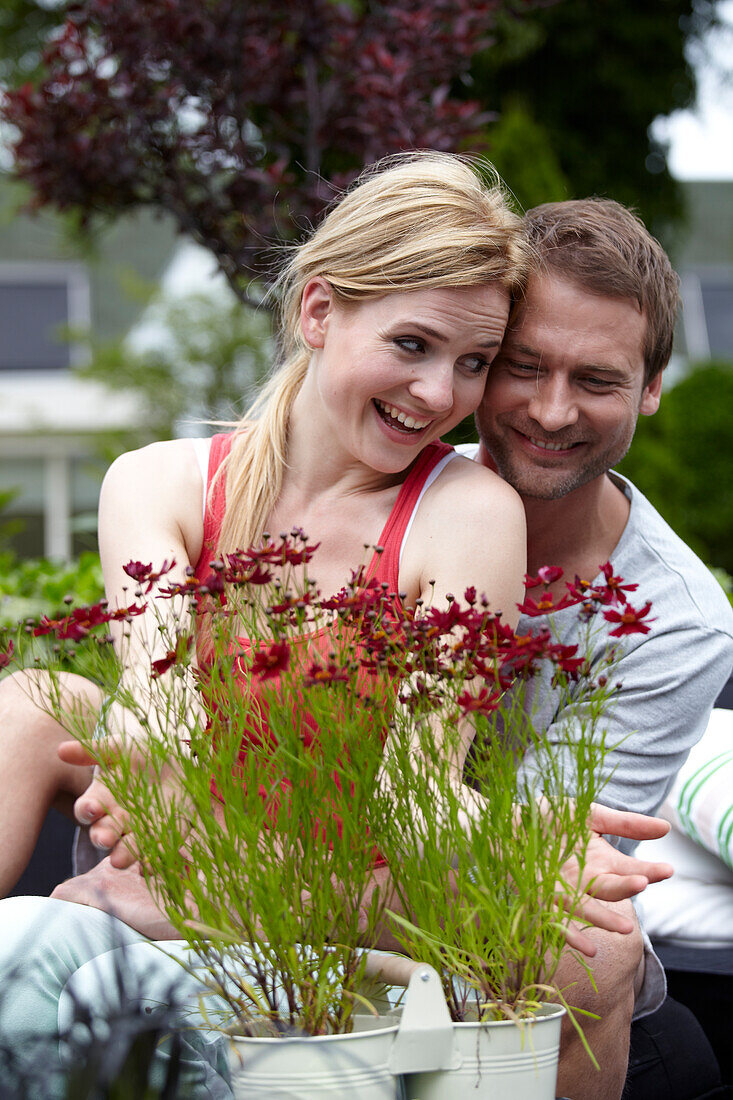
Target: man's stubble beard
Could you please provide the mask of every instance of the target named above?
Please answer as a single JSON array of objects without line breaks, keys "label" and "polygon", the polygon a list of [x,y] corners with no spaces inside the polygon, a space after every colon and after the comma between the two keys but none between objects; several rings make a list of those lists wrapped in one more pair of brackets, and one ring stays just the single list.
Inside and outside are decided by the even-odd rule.
[{"label": "man's stubble beard", "polygon": [[556,472],[549,467],[533,466],[529,463],[514,463],[512,448],[503,446],[502,440],[493,443],[479,432],[488,453],[492,458],[499,475],[518,492],[522,498],[548,501],[559,500],[605,474],[620,462],[629,450],[633,437],[633,430],[628,438],[618,442],[613,446],[596,456],[584,466],[571,470]]}]

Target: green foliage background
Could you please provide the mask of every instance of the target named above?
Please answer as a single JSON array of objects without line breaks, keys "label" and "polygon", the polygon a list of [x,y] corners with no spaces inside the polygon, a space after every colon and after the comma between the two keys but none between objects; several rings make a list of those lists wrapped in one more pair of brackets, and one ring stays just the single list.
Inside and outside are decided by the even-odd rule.
[{"label": "green foliage background", "polygon": [[0,552],[0,627],[9,627],[28,617],[39,617],[42,613],[52,617],[68,613],[64,598],[73,597],[74,604],[94,603],[103,597],[104,592],[101,568],[98,555],[88,551],[71,563],[52,562],[47,559],[21,559],[8,550]]},{"label": "green foliage background", "polygon": [[499,19],[495,43],[473,60],[471,85],[465,92],[500,112],[498,122],[489,129],[490,155],[525,208],[541,202],[600,194],[634,207],[655,233],[668,237],[672,225],[684,216],[683,192],[667,170],[666,149],[650,138],[649,127],[655,118],[692,104],[697,84],[689,61],[690,51],[717,21],[717,0],[582,0],[563,0],[553,4],[542,4],[517,21],[509,4]]},{"label": "green foliage background", "polygon": [[659,410],[652,418],[641,417],[631,450],[619,467],[649,498],[677,533],[708,563],[733,573],[733,380],[733,364],[724,361],[700,365],[663,397]]}]

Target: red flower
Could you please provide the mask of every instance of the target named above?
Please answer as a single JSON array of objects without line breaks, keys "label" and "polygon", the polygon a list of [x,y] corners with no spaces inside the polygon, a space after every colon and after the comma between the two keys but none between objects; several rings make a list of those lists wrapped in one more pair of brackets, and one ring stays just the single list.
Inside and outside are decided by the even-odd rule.
[{"label": "red flower", "polygon": [[523,603],[517,605],[518,609],[522,615],[530,617],[535,617],[548,614],[574,605],[578,600],[567,594],[562,596],[560,600],[556,603],[549,592],[545,592],[537,602],[530,597],[526,597]]},{"label": "red flower", "polygon": [[619,624],[617,628],[609,632],[611,637],[616,637],[640,633],[645,634],[649,633],[650,626],[642,621],[648,614],[651,608],[651,602],[647,602],[641,609],[637,610],[627,603],[621,612],[611,610],[604,612],[604,618],[609,622]]},{"label": "red flower", "polygon": [[144,592],[149,593],[155,583],[164,575],[170,572],[174,567],[176,563],[174,559],[164,561],[160,569],[156,573],[152,568],[152,563],[144,564],[138,561],[131,561],[123,566],[123,571],[141,586],[146,585]]},{"label": "red flower", "polygon": [[238,551],[226,555],[227,563],[223,573],[224,580],[229,584],[236,585],[266,585],[274,578],[271,570],[263,567],[262,561],[249,559],[246,555]]},{"label": "red flower", "polygon": [[291,545],[283,544],[282,553],[279,562],[280,564],[299,565],[310,562],[320,543],[310,546],[304,546],[297,548]]},{"label": "red flower", "polygon": [[349,670],[339,666],[332,660],[326,666],[322,665],[317,662],[313,662],[310,666],[308,670],[304,681],[305,685],[309,687],[334,683],[339,682],[349,682],[350,678]]},{"label": "red flower", "polygon": [[160,598],[167,599],[184,595],[198,595],[200,590],[201,585],[194,575],[192,569],[184,581],[174,583],[165,588],[159,587],[156,593],[156,598]]},{"label": "red flower", "polygon": [[502,661],[503,671],[518,675],[528,676],[534,675],[538,668],[538,662],[546,658],[550,655],[553,643],[550,631],[545,628],[535,633],[529,633],[525,635],[513,635],[511,642],[507,644],[502,654]]},{"label": "red flower", "polygon": [[8,644],[8,649],[4,652],[0,652],[0,670],[4,669],[10,664],[14,650],[14,645],[11,639]]},{"label": "red flower", "polygon": [[76,608],[67,616],[57,620],[53,620],[43,616],[33,631],[34,636],[42,636],[54,633],[58,640],[80,641],[94,628],[112,621],[129,621],[137,615],[144,613],[146,605],[133,605],[110,612],[107,609],[107,601],[103,600],[96,604],[84,607]]},{"label": "red flower", "polygon": [[107,612],[104,618],[100,618],[97,623],[95,622],[91,625],[97,625],[100,623],[111,621],[124,621],[129,622],[134,618],[144,613],[147,607],[147,604],[133,604],[123,608],[119,608],[112,612]]},{"label": "red flower", "polygon": [[443,692],[438,688],[429,686],[423,678],[418,678],[415,683],[404,687],[399,697],[399,701],[413,711],[422,704],[428,704],[433,710],[443,697]]},{"label": "red flower", "polygon": [[312,598],[310,593],[305,593],[296,595],[286,594],[281,602],[268,607],[269,614],[277,616],[287,613],[305,609],[311,602]]},{"label": "red flower", "polygon": [[499,705],[503,693],[497,691],[491,692],[484,686],[476,696],[466,690],[458,697],[457,702],[464,716],[470,713],[478,713],[487,715],[496,710]]},{"label": "red flower", "polygon": [[512,646],[515,636],[513,630],[496,615],[488,618],[484,624],[479,642],[476,648],[476,658],[491,664]]},{"label": "red flower", "polygon": [[638,584],[631,584],[625,585],[621,576],[614,575],[611,563],[608,561],[599,567],[604,576],[605,582],[602,591],[604,597],[601,602],[606,603],[616,603],[620,606],[627,602],[623,594],[625,592],[632,592],[638,590]]},{"label": "red flower", "polygon": [[576,574],[573,582],[566,582],[566,587],[570,596],[577,601],[582,602],[592,596],[595,591],[591,583],[582,579]]},{"label": "red flower", "polygon": [[174,649],[168,651],[165,657],[152,662],[152,678],[157,678],[164,674],[170,668],[184,659],[192,644],[194,638],[190,635],[186,636],[178,636]]},{"label": "red flower", "polygon": [[268,647],[263,646],[254,654],[251,669],[252,673],[263,679],[270,679],[275,677],[286,670],[289,664],[290,656],[290,648],[287,643],[277,642]]},{"label": "red flower", "polygon": [[352,573],[349,583],[333,596],[329,598],[320,600],[318,606],[323,610],[330,610],[335,611],[341,615],[347,614],[350,618],[355,618],[370,609],[382,605],[389,606],[390,600],[386,593],[386,586],[372,578],[368,581],[364,581],[364,568]]},{"label": "red flower", "polygon": [[548,586],[561,578],[563,574],[563,570],[559,567],[555,566],[544,566],[539,569],[536,578],[526,573],[524,578],[527,589],[543,585]]},{"label": "red flower", "polygon": [[554,662],[558,669],[572,676],[576,676],[586,661],[586,657],[576,657],[578,645],[564,645],[557,643],[551,646],[549,652],[550,659]]},{"label": "red flower", "polygon": [[259,562],[283,566],[287,564],[295,566],[310,562],[320,543],[308,546],[306,534],[299,528],[294,528],[289,535],[282,535],[279,543],[272,542],[266,534],[263,543],[259,546],[249,548],[245,551],[238,551],[234,554],[242,562],[248,560],[252,563]]},{"label": "red flower", "polygon": [[484,611],[478,611],[471,607],[464,608],[456,601],[451,599],[446,609],[430,608],[422,620],[427,623],[430,628],[434,628],[441,634],[447,634],[454,631],[458,627],[464,628],[471,637],[478,638],[485,628],[488,617]]},{"label": "red flower", "polygon": [[223,603],[225,600],[225,585],[221,573],[216,571],[210,571],[203,582],[199,587],[197,592],[201,595],[218,596]]}]

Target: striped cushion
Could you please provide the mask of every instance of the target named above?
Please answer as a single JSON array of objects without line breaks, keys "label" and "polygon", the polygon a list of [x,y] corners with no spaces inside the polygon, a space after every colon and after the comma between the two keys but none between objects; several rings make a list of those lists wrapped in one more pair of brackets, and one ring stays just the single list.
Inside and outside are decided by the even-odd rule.
[{"label": "striped cushion", "polygon": [[665,813],[681,831],[733,868],[733,711],[717,709],[712,712],[704,737],[691,751],[687,760],[681,769],[665,802]]}]

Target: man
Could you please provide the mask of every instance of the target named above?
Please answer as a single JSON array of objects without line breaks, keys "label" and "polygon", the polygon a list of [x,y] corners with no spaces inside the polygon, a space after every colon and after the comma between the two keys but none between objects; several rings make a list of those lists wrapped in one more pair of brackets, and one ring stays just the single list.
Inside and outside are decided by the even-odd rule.
[{"label": "man", "polygon": [[[599,566],[611,560],[614,573],[639,586],[626,595],[637,613],[651,602],[650,633],[622,638],[616,675],[622,685],[609,718],[610,774],[600,799],[604,804],[651,814],[658,808],[692,745],[702,736],[715,698],[729,675],[733,658],[733,617],[730,606],[708,571],[632,485],[609,470],[627,453],[639,415],[652,415],[659,406],[663,369],[669,360],[678,301],[678,281],[662,248],[628,210],[609,200],[583,200],[542,205],[527,213],[527,233],[540,258],[540,272],[532,277],[492,369],[477,417],[480,444],[473,456],[500,473],[522,496],[527,514],[529,575],[548,564],[561,566],[565,578],[604,582]],[[596,1095],[615,1095],[609,1081],[623,1070],[624,1055],[620,1032],[628,1033],[631,1000],[621,1001],[635,970],[628,943],[611,934],[600,934],[605,949],[619,954],[608,970],[601,951],[599,975],[614,974],[616,988],[600,988],[600,1002],[586,985],[583,1003],[602,1012],[605,1022],[588,1027],[589,1040],[605,1069]],[[538,684],[536,720],[560,755],[573,735],[573,721],[559,710],[548,682]],[[591,1069],[572,1040],[564,1047],[558,1091],[574,1097]],[[665,995],[661,970],[653,957],[637,999],[637,1016],[655,1010]],[[552,614],[553,628],[563,643],[577,642],[581,624],[575,608]],[[517,630],[526,633],[548,622],[524,617]],[[560,579],[550,589],[558,597],[565,588]],[[609,640],[599,638],[599,654]],[[609,1029],[609,1010],[617,1026]],[[568,995],[576,1004],[578,988]]]}]

